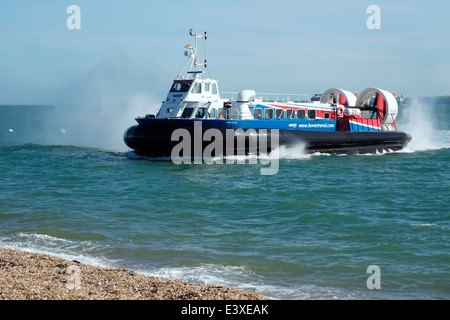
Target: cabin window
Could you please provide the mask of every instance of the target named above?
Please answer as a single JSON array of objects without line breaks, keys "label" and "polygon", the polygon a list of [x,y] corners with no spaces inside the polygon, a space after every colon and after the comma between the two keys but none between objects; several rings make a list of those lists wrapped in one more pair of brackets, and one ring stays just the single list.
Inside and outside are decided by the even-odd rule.
[{"label": "cabin window", "polygon": [[253,117],[256,119],[261,119],[262,117],[262,109],[260,108],[254,108],[253,113]]},{"label": "cabin window", "polygon": [[269,119],[273,118],[273,109],[269,108],[266,108],[264,111],[264,118]]},{"label": "cabin window", "polygon": [[195,118],[204,118],[206,114],[206,108],[198,108],[197,112],[196,113]]},{"label": "cabin window", "polygon": [[174,82],[170,91],[171,92],[187,92],[189,89],[191,85],[191,82]]},{"label": "cabin window", "polygon": [[190,107],[186,107],[183,111],[182,116],[181,114],[181,118],[190,118],[194,110],[194,108]]},{"label": "cabin window", "polygon": [[209,118],[216,118],[216,109],[214,108],[212,108],[209,114]]},{"label": "cabin window", "polygon": [[219,108],[218,111],[218,118],[221,119],[225,119],[226,117],[226,112],[224,108]]},{"label": "cabin window", "polygon": [[295,117],[295,110],[293,109],[290,109],[286,110],[286,118],[289,119],[294,119]]},{"label": "cabin window", "polygon": [[174,109],[175,108],[167,108],[166,111],[166,113],[172,113]]},{"label": "cabin window", "polygon": [[308,119],[315,119],[316,117],[316,110],[308,110]]},{"label": "cabin window", "polygon": [[212,86],[212,94],[217,94],[218,92],[216,83],[213,83]]},{"label": "cabin window", "polygon": [[300,119],[305,119],[306,115],[306,113],[304,109],[301,109],[297,110],[297,118]]},{"label": "cabin window", "polygon": [[192,90],[192,93],[196,94],[200,94],[202,92],[201,87],[201,83],[195,83]]},{"label": "cabin window", "polygon": [[285,113],[283,109],[276,109],[276,117],[277,119],[281,119],[285,118]]},{"label": "cabin window", "polygon": [[330,117],[330,113],[326,112],[325,114],[324,112],[324,117],[325,119],[329,119]]},{"label": "cabin window", "polygon": [[205,83],[205,92],[209,92],[210,90],[211,83]]}]

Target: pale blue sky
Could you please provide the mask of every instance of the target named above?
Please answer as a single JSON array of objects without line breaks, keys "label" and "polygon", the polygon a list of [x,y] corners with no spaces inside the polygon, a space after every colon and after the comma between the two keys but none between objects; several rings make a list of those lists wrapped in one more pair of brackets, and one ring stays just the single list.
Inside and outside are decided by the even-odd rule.
[{"label": "pale blue sky", "polygon": [[[126,95],[147,94],[161,102],[184,61],[184,45],[192,41],[187,32],[189,28],[209,34],[206,50],[211,76],[218,79],[222,91],[238,91],[242,89],[253,89],[259,92],[305,93],[312,94],[334,87],[360,92],[367,87],[375,86],[408,96],[450,95],[450,2],[446,1],[344,1],[273,1],[196,1],[148,1],[60,0],[1,0],[0,8],[0,104],[66,103],[78,99],[81,93],[86,98],[112,93]],[[67,7],[74,4],[81,8],[81,30],[70,30],[66,27]],[[365,23],[370,16],[365,9],[373,4],[381,8],[381,30],[369,30]]]}]

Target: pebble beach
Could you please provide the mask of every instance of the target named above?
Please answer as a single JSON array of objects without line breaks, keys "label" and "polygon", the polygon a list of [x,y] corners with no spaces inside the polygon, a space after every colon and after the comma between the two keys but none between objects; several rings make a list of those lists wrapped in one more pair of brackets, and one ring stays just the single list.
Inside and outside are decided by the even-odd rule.
[{"label": "pebble beach", "polygon": [[265,297],[258,294],[215,285],[190,283],[177,280],[149,276],[125,269],[116,269],[83,264],[75,260],[67,260],[54,256],[10,249],[0,248],[0,300],[7,300],[269,300]]}]

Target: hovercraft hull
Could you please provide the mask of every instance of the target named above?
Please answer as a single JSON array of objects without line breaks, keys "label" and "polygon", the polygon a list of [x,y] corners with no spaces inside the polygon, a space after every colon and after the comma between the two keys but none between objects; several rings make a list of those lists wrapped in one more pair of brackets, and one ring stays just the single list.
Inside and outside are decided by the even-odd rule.
[{"label": "hovercraft hull", "polygon": [[[185,120],[185,124],[181,128],[176,121],[154,119],[154,124],[144,125],[140,124],[129,128],[124,135],[124,143],[139,156],[152,158],[171,157],[176,149],[176,156],[186,156],[178,153],[181,140],[178,135],[174,135],[175,130],[180,129],[188,136],[190,141],[185,142],[190,155],[195,156],[195,150],[201,150],[201,156],[207,147],[211,150],[211,145],[220,146],[215,148],[213,156],[247,155],[261,152],[261,143],[265,143],[263,151],[269,154],[273,148],[281,146],[292,147],[300,144],[304,147],[304,151],[308,153],[318,152],[336,154],[363,153],[371,153],[401,150],[411,140],[411,136],[403,132],[393,131],[378,131],[362,132],[340,131],[315,131],[299,130],[238,128],[214,127],[216,134],[214,140],[205,138],[205,132],[212,128],[207,125],[208,121],[201,121],[203,124],[200,129],[195,127],[193,121]],[[257,144],[257,148],[251,148]]]}]

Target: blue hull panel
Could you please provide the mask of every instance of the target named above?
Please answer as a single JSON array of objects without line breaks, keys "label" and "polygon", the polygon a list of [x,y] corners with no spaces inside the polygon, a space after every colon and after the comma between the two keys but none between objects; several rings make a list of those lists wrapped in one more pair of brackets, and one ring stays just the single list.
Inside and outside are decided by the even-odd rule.
[{"label": "blue hull panel", "polygon": [[141,125],[162,126],[169,124],[181,128],[193,126],[195,122],[202,122],[202,126],[205,128],[234,129],[242,128],[243,129],[268,129],[291,130],[314,131],[336,131],[336,120],[317,119],[313,120],[303,119],[280,119],[240,120],[218,119],[198,120],[200,119],[157,119],[139,118],[135,120]]}]

